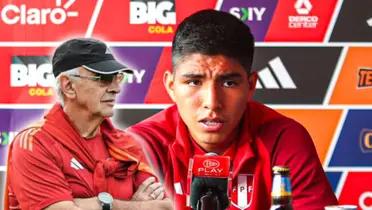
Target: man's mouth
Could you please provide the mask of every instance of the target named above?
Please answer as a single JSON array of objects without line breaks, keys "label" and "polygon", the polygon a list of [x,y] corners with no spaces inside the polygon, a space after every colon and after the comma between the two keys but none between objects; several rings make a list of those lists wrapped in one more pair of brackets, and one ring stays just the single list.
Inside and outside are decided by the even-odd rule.
[{"label": "man's mouth", "polygon": [[224,122],[224,121],[220,119],[214,118],[216,119],[204,119],[199,121],[199,122],[202,126],[203,129],[208,132],[216,132],[223,128]]},{"label": "man's mouth", "polygon": [[115,100],[111,99],[107,100],[103,100],[100,102],[107,104],[113,105],[115,102]]}]

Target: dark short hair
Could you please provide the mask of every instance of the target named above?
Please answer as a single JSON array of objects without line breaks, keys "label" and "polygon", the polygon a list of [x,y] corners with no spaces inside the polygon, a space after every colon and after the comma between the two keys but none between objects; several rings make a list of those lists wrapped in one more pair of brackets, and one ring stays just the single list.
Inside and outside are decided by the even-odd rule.
[{"label": "dark short hair", "polygon": [[250,72],[254,53],[254,38],[248,26],[234,16],[226,12],[209,9],[199,11],[184,19],[177,28],[172,44],[172,62],[173,66],[176,66],[178,61],[185,56],[195,53],[198,53],[208,55],[223,55],[235,59],[245,68],[248,73]]}]

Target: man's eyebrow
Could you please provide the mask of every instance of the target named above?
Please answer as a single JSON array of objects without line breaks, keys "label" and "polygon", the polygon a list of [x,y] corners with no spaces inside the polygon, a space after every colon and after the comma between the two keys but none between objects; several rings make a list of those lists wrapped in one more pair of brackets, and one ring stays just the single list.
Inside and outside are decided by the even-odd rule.
[{"label": "man's eyebrow", "polygon": [[195,73],[187,73],[180,75],[185,78],[189,78],[196,79],[204,78],[205,76],[205,74]]},{"label": "man's eyebrow", "polygon": [[239,73],[231,72],[233,73],[228,73],[220,75],[219,78],[222,79],[238,79],[244,77]]}]

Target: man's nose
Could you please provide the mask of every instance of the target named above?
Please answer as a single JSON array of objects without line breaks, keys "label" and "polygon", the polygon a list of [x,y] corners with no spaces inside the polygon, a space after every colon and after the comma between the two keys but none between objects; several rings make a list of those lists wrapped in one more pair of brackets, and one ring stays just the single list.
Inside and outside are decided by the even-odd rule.
[{"label": "man's nose", "polygon": [[116,94],[120,93],[121,89],[121,87],[120,82],[119,82],[114,79],[109,86],[107,90],[109,92],[116,93]]},{"label": "man's nose", "polygon": [[205,87],[202,92],[203,92],[202,96],[203,106],[205,109],[214,110],[221,108],[221,91],[216,85],[212,84]]}]

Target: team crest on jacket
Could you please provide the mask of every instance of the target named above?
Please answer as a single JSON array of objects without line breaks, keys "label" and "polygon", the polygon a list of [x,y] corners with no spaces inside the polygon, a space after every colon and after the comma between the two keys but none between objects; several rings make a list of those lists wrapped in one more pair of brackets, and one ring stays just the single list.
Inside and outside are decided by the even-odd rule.
[{"label": "team crest on jacket", "polygon": [[233,180],[232,184],[233,188],[231,194],[231,204],[235,207],[242,210],[249,208],[251,204],[253,194],[254,186],[254,175],[252,174],[239,174],[237,178],[238,179]]}]

